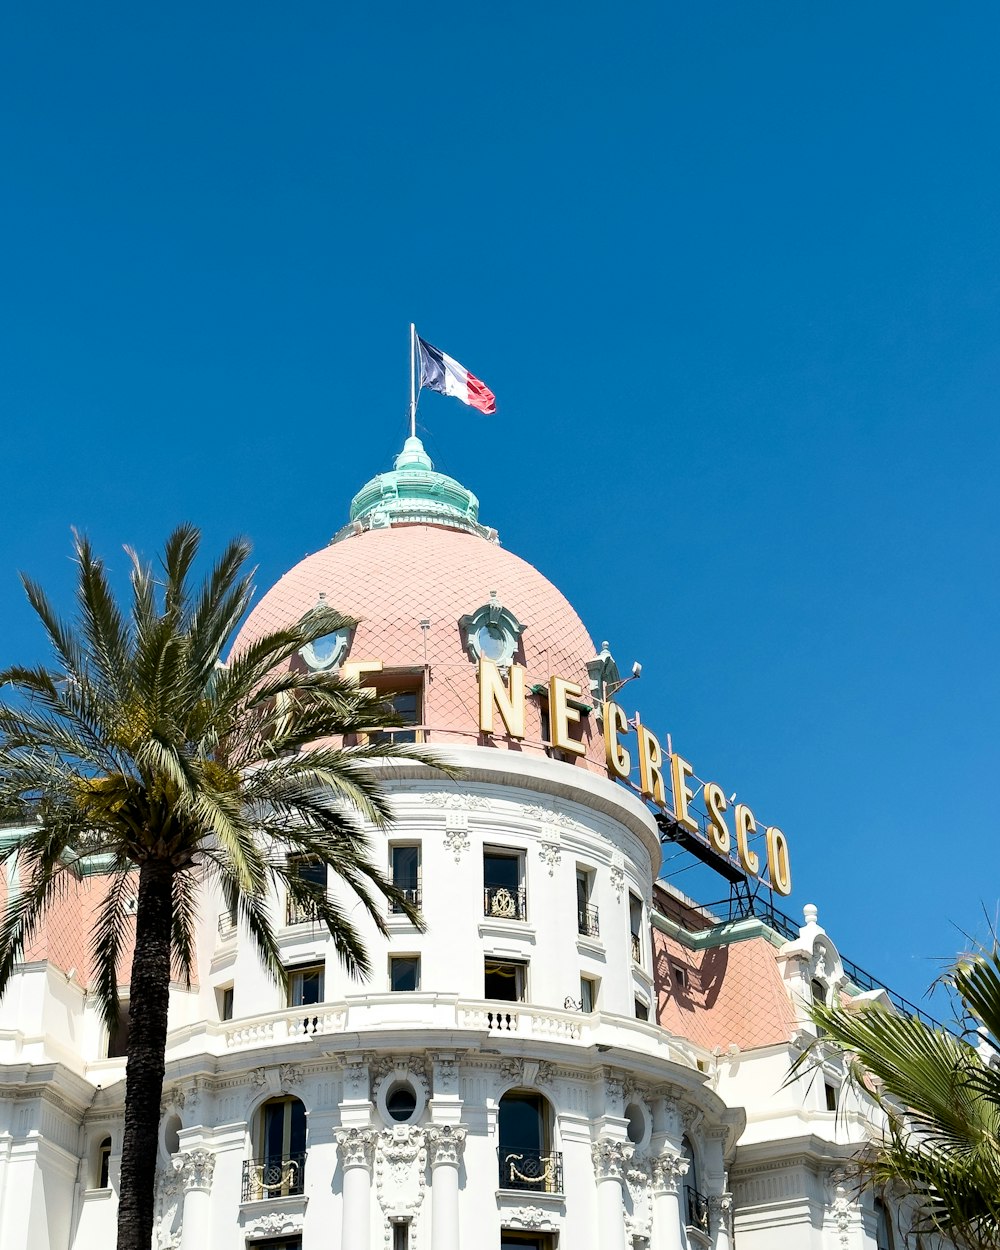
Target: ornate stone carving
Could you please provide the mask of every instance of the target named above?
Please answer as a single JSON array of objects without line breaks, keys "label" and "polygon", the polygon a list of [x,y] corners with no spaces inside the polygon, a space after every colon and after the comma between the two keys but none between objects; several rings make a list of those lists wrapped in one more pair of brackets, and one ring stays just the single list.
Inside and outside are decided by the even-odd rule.
[{"label": "ornate stone carving", "polygon": [[542,841],[539,847],[539,857],[543,863],[547,865],[550,876],[554,876],[555,868],[561,864],[561,848],[558,843],[549,841]]},{"label": "ornate stone carving", "polygon": [[620,1113],[624,1104],[624,1082],[605,1071],[603,1078],[604,1097],[606,1106],[610,1109],[614,1108],[616,1113]]},{"label": "ornate stone carving", "polygon": [[610,870],[610,878],[611,884],[615,892],[619,903],[623,900],[625,885],[624,869],[622,865],[613,864]]},{"label": "ornate stone carving", "polygon": [[690,1132],[696,1129],[704,1116],[704,1112],[699,1108],[689,1103],[684,1103],[681,1108],[681,1113],[685,1130]]},{"label": "ornate stone carving", "polygon": [[445,818],[444,844],[453,855],[456,863],[460,862],[464,852],[468,850],[471,844],[468,832],[469,824],[469,819],[467,814],[463,812],[447,811]]},{"label": "ornate stone carving", "polygon": [[428,1150],[432,1168],[442,1165],[459,1166],[463,1154],[467,1132],[466,1128],[450,1125],[432,1126],[427,1129]]},{"label": "ornate stone carving", "polygon": [[652,1162],[652,1178],[654,1191],[660,1193],[678,1193],[684,1177],[688,1171],[689,1163],[687,1159],[672,1153],[666,1153],[654,1158]]},{"label": "ornate stone carving", "polygon": [[354,1100],[368,1098],[368,1065],[363,1062],[347,1062],[344,1068],[344,1080],[345,1096]]},{"label": "ornate stone carving", "polygon": [[502,1059],[497,1062],[496,1067],[501,1076],[507,1080],[514,1080],[518,1081],[522,1080],[523,1065],[520,1060],[510,1059]]},{"label": "ornate stone carving", "polygon": [[303,1078],[303,1073],[301,1067],[296,1064],[281,1064],[279,1067],[279,1076],[281,1085],[283,1089],[301,1082]]},{"label": "ornate stone carving", "polygon": [[156,1176],[154,1229],[156,1250],[175,1250],[180,1244],[182,1205],[182,1178],[179,1171],[172,1162],[165,1168],[158,1168]]},{"label": "ornate stone carving", "polygon": [[210,1190],[215,1166],[215,1154],[207,1150],[198,1148],[191,1151],[177,1154],[173,1157],[172,1165],[180,1178],[185,1190],[198,1189]]},{"label": "ornate stone carving", "polygon": [[838,1183],[835,1188],[833,1201],[831,1205],[831,1213],[833,1224],[837,1231],[839,1241],[844,1250],[848,1250],[854,1205],[848,1196],[844,1183]]},{"label": "ornate stone carving", "polygon": [[164,1090],[161,1097],[160,1109],[161,1115],[166,1113],[171,1110],[179,1111],[183,1109],[185,1105],[185,1093],[182,1087],[178,1085]]},{"label": "ornate stone carving", "polygon": [[712,1225],[730,1230],[732,1225],[733,1195],[727,1192],[721,1195],[709,1196],[709,1203],[710,1216]]},{"label": "ornate stone carving", "polygon": [[267,1083],[267,1074],[264,1067],[256,1067],[249,1072],[249,1079],[252,1084],[259,1088],[264,1087]]},{"label": "ornate stone carving", "polygon": [[632,1238],[650,1239],[652,1227],[652,1205],[650,1199],[650,1161],[645,1158],[633,1157],[626,1169],[626,1183],[632,1202],[632,1214],[626,1218],[627,1231]]},{"label": "ornate stone carving", "polygon": [[271,1235],[292,1234],[301,1232],[303,1222],[301,1214],[297,1213],[269,1212],[246,1224],[244,1232],[254,1237]]},{"label": "ornate stone carving", "polygon": [[541,1208],[532,1206],[522,1206],[510,1210],[504,1213],[502,1221],[504,1227],[518,1227],[531,1230],[556,1231],[556,1226],[550,1214]]},{"label": "ornate stone carving", "polygon": [[433,1076],[433,1088],[435,1096],[442,1095],[454,1095],[458,1093],[459,1083],[459,1064],[453,1057],[446,1058],[434,1058],[432,1070]]},{"label": "ornate stone carving", "polygon": [[634,1153],[634,1147],[629,1143],[607,1138],[601,1138],[592,1144],[592,1158],[596,1179],[600,1181],[606,1179],[624,1180],[627,1166]]},{"label": "ornate stone carving", "polygon": [[482,796],[466,794],[457,792],[428,792],[423,795],[423,801],[428,804],[439,808],[465,810],[490,810],[491,806],[489,800]]},{"label": "ornate stone carving", "polygon": [[413,1218],[419,1209],[425,1194],[427,1154],[423,1129],[409,1125],[397,1125],[380,1133],[377,1144],[375,1170],[377,1198],[386,1218],[386,1227],[391,1237],[390,1219],[405,1216]]},{"label": "ornate stone carving", "polygon": [[355,1167],[363,1167],[371,1169],[377,1135],[373,1130],[352,1128],[338,1132],[337,1141],[344,1170]]},{"label": "ornate stone carving", "polygon": [[564,811],[539,804],[531,804],[524,807],[524,815],[540,824],[556,828],[577,829],[582,827]]},{"label": "ornate stone carving", "polygon": [[550,1085],[555,1078],[555,1067],[550,1061],[542,1060],[537,1065],[538,1068],[535,1080],[536,1086],[543,1086]]}]

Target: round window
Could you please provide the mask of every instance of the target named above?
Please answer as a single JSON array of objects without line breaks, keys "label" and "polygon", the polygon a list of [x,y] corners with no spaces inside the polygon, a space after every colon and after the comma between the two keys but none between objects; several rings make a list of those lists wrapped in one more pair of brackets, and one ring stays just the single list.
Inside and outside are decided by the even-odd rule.
[{"label": "round window", "polygon": [[629,1104],[625,1111],[625,1115],[627,1122],[627,1136],[629,1141],[635,1145],[640,1146],[645,1144],[649,1128],[648,1116],[643,1107],[637,1101]]},{"label": "round window", "polygon": [[168,1117],[164,1124],[163,1135],[164,1150],[169,1157],[175,1154],[179,1151],[179,1131],[181,1127],[181,1119],[175,1114]]},{"label": "round window", "polygon": [[416,1108],[417,1100],[415,1090],[406,1082],[397,1082],[389,1089],[385,1103],[387,1112],[392,1119],[401,1123],[410,1120]]},{"label": "round window", "polygon": [[504,630],[495,624],[485,624],[477,631],[476,640],[479,652],[481,656],[496,663],[503,659],[508,647],[508,639]]}]

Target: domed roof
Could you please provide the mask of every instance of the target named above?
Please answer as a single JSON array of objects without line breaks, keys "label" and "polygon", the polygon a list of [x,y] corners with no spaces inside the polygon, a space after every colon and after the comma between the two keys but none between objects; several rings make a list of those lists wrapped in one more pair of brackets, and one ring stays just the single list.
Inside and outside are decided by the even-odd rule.
[{"label": "domed roof", "polygon": [[[471,745],[483,740],[478,731],[478,672],[475,652],[469,645],[469,621],[480,609],[504,612],[522,627],[512,659],[526,666],[527,687],[545,684],[553,674],[580,684],[583,704],[591,703],[586,664],[595,657],[594,645],[576,612],[556,587],[527,562],[496,544],[494,531],[485,531],[466,509],[471,525],[456,525],[447,509],[463,512],[463,504],[447,501],[433,523],[412,523],[414,496],[405,501],[402,514],[395,513],[393,496],[379,493],[375,506],[383,509],[376,528],[363,528],[372,515],[354,507],[355,522],[326,547],[303,559],[263,596],[239,632],[233,650],[237,652],[263,634],[298,620],[319,602],[358,620],[347,661],[382,661],[384,688],[392,688],[392,670],[407,670],[410,681],[423,677],[420,719],[430,743],[450,742]],[[542,752],[544,698],[528,696],[525,741],[518,749]],[[594,714],[582,717],[588,760],[600,768],[604,755]],[[493,745],[506,745],[499,720]],[[429,459],[415,470],[432,479]],[[439,503],[438,484],[427,483]]]}]

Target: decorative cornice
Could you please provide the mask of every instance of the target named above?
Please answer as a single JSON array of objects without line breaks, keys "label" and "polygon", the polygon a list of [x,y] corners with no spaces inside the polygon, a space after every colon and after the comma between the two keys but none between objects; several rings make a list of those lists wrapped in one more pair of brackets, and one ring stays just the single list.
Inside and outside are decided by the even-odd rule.
[{"label": "decorative cornice", "polygon": [[539,1207],[533,1206],[521,1206],[502,1212],[502,1227],[519,1227],[531,1230],[555,1231],[557,1226],[553,1221],[551,1214]]},{"label": "decorative cornice", "polygon": [[301,1212],[290,1213],[278,1212],[272,1212],[260,1216],[246,1225],[243,1231],[244,1235],[249,1234],[255,1237],[270,1235],[293,1234],[301,1232],[303,1225],[303,1217]]},{"label": "decorative cornice", "polygon": [[426,1131],[428,1150],[432,1169],[442,1165],[458,1167],[463,1154],[467,1133],[465,1128],[451,1125],[431,1126]]},{"label": "decorative cornice", "polygon": [[377,1136],[373,1130],[352,1128],[338,1133],[337,1141],[344,1170],[357,1167],[371,1169]]}]

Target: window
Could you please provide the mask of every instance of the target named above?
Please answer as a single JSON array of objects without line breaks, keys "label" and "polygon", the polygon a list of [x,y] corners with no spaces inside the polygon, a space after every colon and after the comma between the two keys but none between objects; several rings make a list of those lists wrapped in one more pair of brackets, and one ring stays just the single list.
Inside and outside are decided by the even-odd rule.
[{"label": "window", "polygon": [[119,1004],[118,1018],[116,1024],[108,1032],[107,1058],[122,1057],[127,1055],[130,1028],[129,1013],[129,1006],[127,1001]]},{"label": "window", "polygon": [[391,956],[389,960],[389,968],[390,990],[396,992],[412,992],[420,989],[420,956],[400,956]]},{"label": "window", "polygon": [[642,941],[641,937],[643,922],[643,907],[641,899],[630,893],[629,898],[629,910],[631,941],[631,955],[634,962],[641,965],[642,961]]},{"label": "window", "polygon": [[96,1188],[103,1189],[109,1188],[110,1159],[112,1147],[112,1141],[111,1136],[104,1137],[98,1147],[96,1173],[95,1179],[96,1183]]},{"label": "window", "polygon": [[820,979],[813,979],[810,984],[812,1003],[821,1006],[826,1005],[827,999],[827,992],[825,984]]},{"label": "window", "polygon": [[894,1250],[891,1216],[887,1207],[881,1199],[876,1198],[874,1203],[876,1218],[876,1244],[877,1250]]},{"label": "window", "polygon": [[242,1202],[248,1202],[303,1193],[306,1150],[306,1121],[304,1104],[294,1096],[270,1099],[261,1107],[257,1117],[255,1159],[244,1162]]},{"label": "window", "polygon": [[689,986],[689,979],[687,969],[681,966],[675,964],[670,966],[674,983],[678,989],[686,991]]},{"label": "window", "polygon": [[588,1013],[595,1011],[597,1006],[599,982],[596,978],[581,975],[580,982],[580,993],[581,1011]]},{"label": "window", "polygon": [[[415,743],[423,740],[423,734],[417,727],[422,723],[422,675],[393,673],[385,670],[376,676],[369,683],[384,696],[384,702],[405,727],[371,733],[370,740],[375,743],[393,741],[397,743]],[[415,728],[404,728],[411,725]]]},{"label": "window", "polygon": [[409,1250],[410,1245],[409,1222],[405,1221],[397,1221],[393,1225],[392,1250]]},{"label": "window", "polygon": [[591,903],[594,883],[594,876],[593,872],[585,868],[578,867],[576,876],[577,896],[578,934],[595,938],[599,937],[599,917],[598,908]]},{"label": "window", "polygon": [[688,1162],[685,1190],[684,1219],[688,1227],[699,1229],[707,1234],[710,1230],[708,1199],[700,1192],[698,1173],[694,1151],[689,1139],[686,1135],[682,1138],[681,1157]]},{"label": "window", "polygon": [[484,914],[488,917],[517,920],[526,920],[526,900],[524,887],[523,856],[518,852],[485,850],[484,855]]},{"label": "window", "polygon": [[832,1112],[837,1110],[838,1104],[838,1091],[836,1086],[829,1082],[825,1082],[824,1086],[826,1110]]},{"label": "window", "polygon": [[[390,847],[390,855],[391,873],[393,885],[404,894],[407,901],[417,907],[421,907],[421,876],[420,847],[417,843],[406,845],[394,845]],[[396,903],[390,903],[390,912],[401,913],[401,909]]]},{"label": "window", "polygon": [[489,1000],[518,1002],[524,1000],[525,995],[526,965],[511,961],[500,961],[487,958],[485,962],[485,988],[484,997]]},{"label": "window", "polygon": [[501,1233],[501,1250],[554,1250],[556,1243],[552,1234],[523,1234],[502,1228]]},{"label": "window", "polygon": [[295,1007],[315,1004],[323,1001],[324,993],[324,965],[311,965],[288,970],[288,1007]]},{"label": "window", "polygon": [[251,1244],[253,1250],[302,1250],[302,1235],[296,1235],[261,1241],[254,1240]]},{"label": "window", "polygon": [[550,1104],[540,1095],[526,1090],[515,1090],[504,1094],[500,1101],[498,1115],[500,1188],[548,1193],[562,1192],[562,1154],[552,1150],[552,1117]]},{"label": "window", "polygon": [[219,1015],[220,1021],[230,1021],[233,1017],[233,1005],[234,987],[231,985],[219,987],[216,992],[217,996]]},{"label": "window", "polygon": [[386,1109],[390,1117],[395,1121],[402,1123],[409,1121],[412,1117],[417,1105],[416,1093],[412,1085],[404,1081],[393,1084],[386,1097]]},{"label": "window", "polygon": [[645,1001],[638,997],[634,999],[635,1018],[644,1021],[648,1021],[649,1017],[649,1006]]},{"label": "window", "polygon": [[[289,868],[294,876],[320,891],[325,891],[327,884],[327,868],[323,862],[314,858],[304,856],[290,859]],[[286,925],[293,925],[315,921],[316,917],[315,907],[307,900],[296,900],[289,892],[286,909]]]}]

